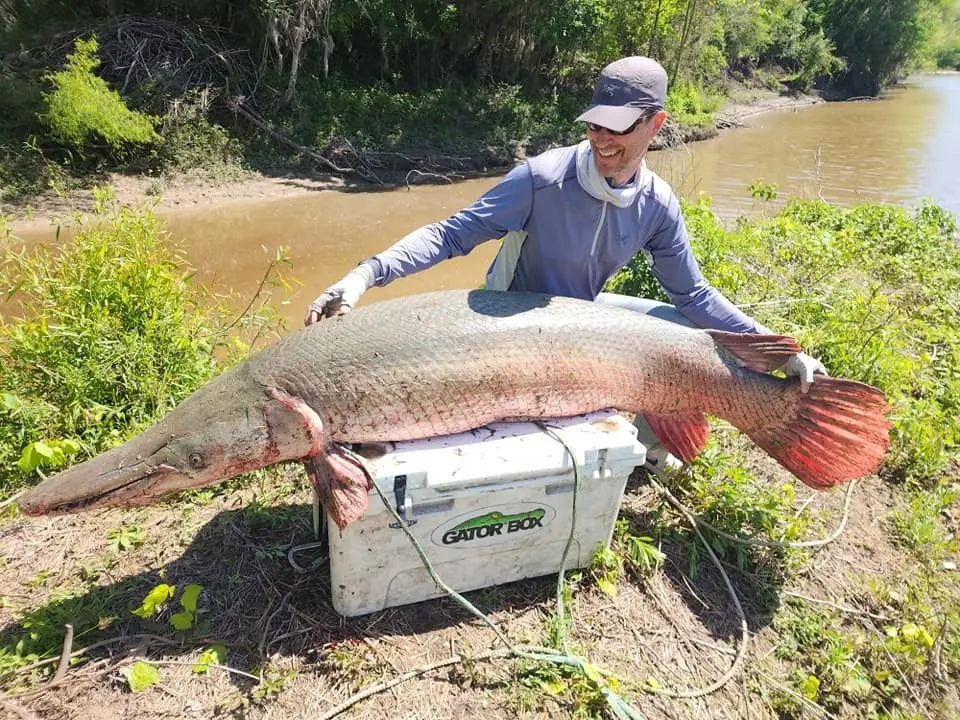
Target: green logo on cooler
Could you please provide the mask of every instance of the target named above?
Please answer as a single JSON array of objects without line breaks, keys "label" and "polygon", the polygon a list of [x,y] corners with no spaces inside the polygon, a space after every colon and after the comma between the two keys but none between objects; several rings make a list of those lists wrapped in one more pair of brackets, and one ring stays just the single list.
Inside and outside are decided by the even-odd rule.
[{"label": "green logo on cooler", "polygon": [[465,521],[443,533],[441,540],[444,545],[450,545],[462,542],[504,535],[522,531],[527,531],[543,527],[545,512],[544,508],[538,508],[532,511],[508,515],[495,511]]}]

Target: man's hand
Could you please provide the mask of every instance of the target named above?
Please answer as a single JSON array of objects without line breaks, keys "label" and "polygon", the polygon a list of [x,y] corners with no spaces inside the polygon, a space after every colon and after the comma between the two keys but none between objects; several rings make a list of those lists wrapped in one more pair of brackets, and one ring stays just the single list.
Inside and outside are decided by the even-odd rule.
[{"label": "man's hand", "polygon": [[362,263],[338,282],[328,288],[310,304],[303,323],[308,326],[317,322],[324,318],[344,314],[354,307],[364,292],[375,284],[375,275],[373,267],[368,263]]},{"label": "man's hand", "polygon": [[825,375],[829,375],[821,362],[817,359],[804,353],[798,353],[790,358],[781,368],[787,376],[799,376],[801,383],[801,391],[804,393],[808,392],[810,386],[814,381],[814,377],[815,373]]}]

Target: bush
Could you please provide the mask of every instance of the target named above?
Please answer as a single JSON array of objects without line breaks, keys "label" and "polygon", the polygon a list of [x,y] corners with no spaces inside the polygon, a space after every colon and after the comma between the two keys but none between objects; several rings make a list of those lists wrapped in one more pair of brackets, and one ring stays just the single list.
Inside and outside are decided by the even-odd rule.
[{"label": "bush", "polygon": [[668,92],[666,108],[675,120],[681,125],[699,127],[713,123],[713,114],[719,107],[722,101],[721,97],[710,94],[688,81],[680,80],[671,86]]},{"label": "bush", "polygon": [[6,236],[0,263],[0,290],[8,299],[8,309],[0,323],[0,494],[29,483],[31,473],[17,467],[18,458],[27,445],[40,441],[54,447],[63,440],[79,441],[81,457],[93,455],[153,421],[214,374],[221,315],[208,299],[187,283],[187,269],[165,244],[159,219],[149,210],[113,209],[103,196],[93,217],[78,222],[74,239],[51,249],[16,250],[0,219],[0,241]]},{"label": "bush", "polygon": [[54,86],[53,92],[43,94],[46,110],[39,118],[49,129],[54,139],[75,150],[83,157],[96,148],[97,142],[105,142],[115,155],[121,156],[132,146],[142,146],[158,142],[160,138],[154,130],[154,118],[128,108],[118,93],[110,88],[105,81],[94,74],[101,61],[95,57],[98,47],[96,39],[77,39],[74,53],[68,55],[65,70],[46,77]]},{"label": "bush", "polygon": [[939,49],[936,54],[935,60],[937,68],[955,70],[960,71],[960,42],[950,46]]},{"label": "bush", "polygon": [[440,152],[464,154],[491,149],[500,150],[520,144],[529,152],[538,152],[546,142],[571,142],[582,138],[582,129],[573,122],[589,98],[547,92],[526,96],[519,85],[467,86],[454,85],[447,88],[417,92],[395,91],[384,85],[361,87],[331,82],[318,86],[305,85],[303,94],[305,104],[299,115],[301,123],[293,128],[293,133],[308,145],[323,147],[333,136],[346,137],[359,151]]},{"label": "bush", "polygon": [[149,161],[151,171],[187,173],[198,171],[202,174],[223,178],[238,178],[244,172],[244,151],[239,141],[231,136],[225,128],[211,121],[207,115],[208,103],[203,92],[192,92],[184,98],[173,103],[159,125],[159,134],[162,139]]}]

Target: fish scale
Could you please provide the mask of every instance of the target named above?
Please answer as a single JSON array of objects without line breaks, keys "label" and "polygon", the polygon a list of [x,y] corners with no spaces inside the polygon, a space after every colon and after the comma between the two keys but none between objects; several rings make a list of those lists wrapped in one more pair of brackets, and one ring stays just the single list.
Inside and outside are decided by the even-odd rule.
[{"label": "fish scale", "polygon": [[339,444],[396,441],[458,433],[495,421],[569,416],[610,408],[642,414],[668,450],[688,463],[704,448],[709,430],[704,414],[725,418],[807,484],[822,489],[877,470],[889,444],[886,400],[878,390],[851,380],[819,377],[804,395],[798,381],[768,374],[800,349],[792,338],[692,329],[621,308],[547,295],[486,291],[450,291],[406,297],[369,305],[300,330],[237,365],[192,394],[159,423],[128,442],[44,481],[20,500],[28,514],[67,512],[87,507],[146,504],[177,490],[206,485],[283,460],[303,460],[332,516],[342,527],[364,511],[368,483],[360,470],[339,449]]},{"label": "fish scale", "polygon": [[[684,363],[669,360],[712,351],[714,342],[702,332],[690,331],[638,313],[567,299],[516,293],[497,293],[493,309],[490,302],[468,302],[469,293],[442,293],[393,300],[362,308],[334,320],[313,325],[275,346],[276,352],[251,358],[251,371],[261,384],[279,383],[305,399],[332,427],[333,440],[355,442],[382,440],[385,423],[393,424],[394,441],[457,432],[507,416],[567,416],[643,397],[651,411],[678,403],[687,408],[717,393],[708,379],[686,373]],[[728,373],[728,365],[714,353],[712,372],[718,376]],[[687,397],[669,393],[683,382]]]}]

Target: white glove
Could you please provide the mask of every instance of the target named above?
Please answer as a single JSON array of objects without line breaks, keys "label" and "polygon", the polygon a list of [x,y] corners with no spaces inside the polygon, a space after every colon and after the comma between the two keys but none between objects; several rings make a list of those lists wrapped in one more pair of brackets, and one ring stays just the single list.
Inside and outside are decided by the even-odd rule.
[{"label": "white glove", "polygon": [[811,356],[801,352],[791,357],[781,368],[787,376],[799,376],[801,383],[801,391],[804,393],[808,392],[810,386],[814,381],[814,373],[828,375],[827,371],[821,362],[817,359]]},{"label": "white glove", "polygon": [[304,319],[304,324],[310,326],[323,318],[346,313],[356,305],[363,293],[375,284],[375,271],[370,263],[364,262],[359,265],[338,282],[328,288],[312,302]]}]

